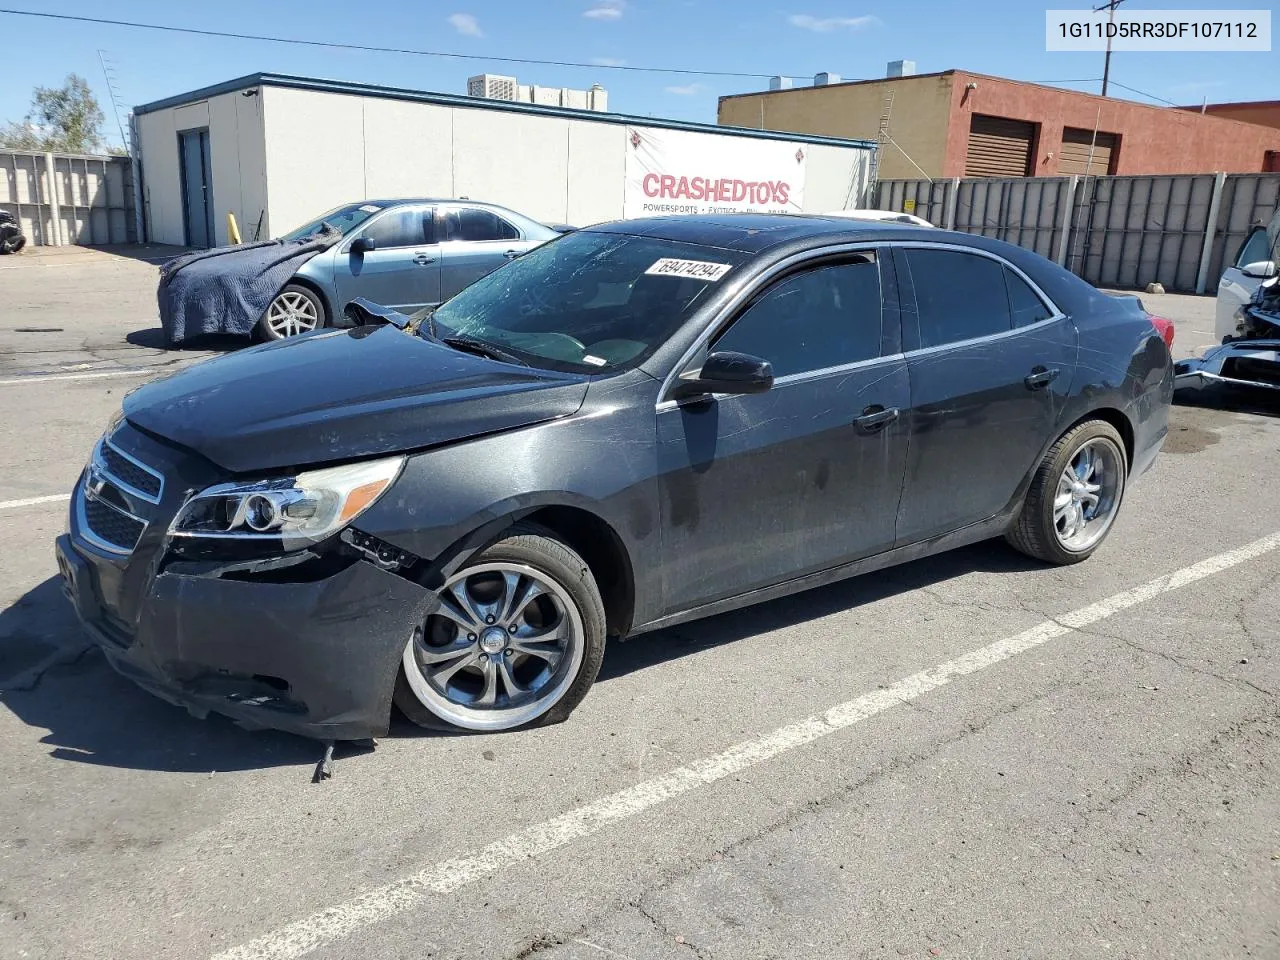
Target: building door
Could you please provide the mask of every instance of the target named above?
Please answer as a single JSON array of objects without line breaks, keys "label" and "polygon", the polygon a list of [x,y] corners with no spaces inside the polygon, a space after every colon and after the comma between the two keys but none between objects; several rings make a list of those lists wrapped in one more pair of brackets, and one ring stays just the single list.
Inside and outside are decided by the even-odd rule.
[{"label": "building door", "polygon": [[1068,127],[1063,129],[1062,142],[1057,171],[1061,175],[1076,175],[1103,176],[1111,173],[1117,142],[1116,134]]},{"label": "building door", "polygon": [[179,154],[183,200],[185,242],[188,246],[206,248],[214,245],[213,212],[209,134],[208,128],[179,132]]},{"label": "building door", "polygon": [[1027,176],[1031,168],[1031,154],[1036,128],[1036,124],[1004,118],[974,114],[971,121],[965,170],[965,177],[989,177],[998,178]]}]

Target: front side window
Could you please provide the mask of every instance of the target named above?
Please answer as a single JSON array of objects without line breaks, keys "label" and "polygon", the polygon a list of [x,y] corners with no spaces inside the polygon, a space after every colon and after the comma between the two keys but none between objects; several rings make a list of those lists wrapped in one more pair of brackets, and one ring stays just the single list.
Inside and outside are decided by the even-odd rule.
[{"label": "front side window", "polygon": [[846,262],[817,267],[781,280],[761,293],[716,341],[712,349],[746,353],[770,361],[776,378],[875,358],[880,355],[882,328],[882,298],[878,263],[871,253]]},{"label": "front side window", "polygon": [[921,347],[926,348],[1006,332],[1013,326],[1003,264],[992,259],[964,252],[932,249],[906,249],[905,253],[909,268],[917,306]]},{"label": "front side window", "polygon": [[378,250],[415,246],[419,246],[429,242],[426,231],[426,225],[432,214],[420,208],[404,208],[391,211],[372,223],[364,230],[362,235],[374,241]]},{"label": "front side window", "polygon": [[1258,226],[1249,237],[1242,248],[1235,264],[1239,269],[1249,264],[1270,259],[1270,243],[1266,231]]},{"label": "front side window", "polygon": [[506,220],[487,210],[472,208],[461,208],[447,210],[444,217],[445,225],[445,238],[450,241],[476,242],[509,240],[516,240],[520,237],[518,230]]},{"label": "front side window", "polygon": [[579,231],[550,241],[491,272],[448,300],[433,315],[433,327],[440,338],[458,335],[489,342],[531,364],[568,371],[596,373],[639,364],[678,329],[730,272],[749,258],[741,252],[662,239],[605,232]]}]

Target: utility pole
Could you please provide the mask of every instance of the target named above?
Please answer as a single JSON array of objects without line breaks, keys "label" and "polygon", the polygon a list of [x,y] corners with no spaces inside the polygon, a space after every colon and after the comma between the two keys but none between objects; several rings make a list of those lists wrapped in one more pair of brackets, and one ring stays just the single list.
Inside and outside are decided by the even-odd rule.
[{"label": "utility pole", "polygon": [[[1102,86],[1101,93],[1103,97],[1107,96],[1112,48],[1112,39],[1108,32],[1104,63],[1104,75],[1102,79]],[[1108,0],[1110,1],[1094,8],[1094,12],[1099,12],[1107,9],[1109,13],[1109,26],[1114,24],[1115,9],[1126,0]]]}]

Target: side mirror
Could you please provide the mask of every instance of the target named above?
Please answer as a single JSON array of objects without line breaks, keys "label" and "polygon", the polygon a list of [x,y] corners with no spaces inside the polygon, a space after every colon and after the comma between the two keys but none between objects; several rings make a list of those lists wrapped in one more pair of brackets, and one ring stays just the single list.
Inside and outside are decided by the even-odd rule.
[{"label": "side mirror", "polygon": [[731,351],[712,352],[705,360],[700,370],[688,372],[677,379],[672,395],[674,399],[678,399],[717,393],[735,395],[754,394],[766,392],[773,386],[774,378],[771,364],[766,360],[747,354]]},{"label": "side mirror", "polygon": [[377,246],[376,242],[373,238],[366,236],[361,236],[353,241],[349,249],[351,253],[358,254],[362,254],[376,250]]},{"label": "side mirror", "polygon": [[1266,261],[1257,261],[1244,265],[1241,269],[1243,275],[1250,278],[1265,280],[1277,276],[1277,264],[1273,261],[1268,260]]}]

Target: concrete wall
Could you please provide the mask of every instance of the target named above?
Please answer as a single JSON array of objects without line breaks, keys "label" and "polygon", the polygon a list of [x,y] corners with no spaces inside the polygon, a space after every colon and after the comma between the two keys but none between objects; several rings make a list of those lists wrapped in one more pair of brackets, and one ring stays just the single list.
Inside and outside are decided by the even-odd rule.
[{"label": "concrete wall", "polygon": [[210,134],[210,190],[216,244],[228,242],[226,216],[229,211],[236,216],[243,240],[251,240],[260,216],[267,207],[261,98],[236,92],[216,96],[204,101],[142,114],[136,118],[143,171],[143,206],[148,238],[153,242],[177,244],[185,243],[178,133],[207,126]]},{"label": "concrete wall", "polygon": [[944,163],[949,112],[951,105],[951,74],[931,74],[899,79],[760,92],[720,98],[717,121],[721,125],[777,130],[845,138],[876,140],[890,90],[894,94],[888,130],[894,142],[886,145],[879,162],[878,177],[907,178],[921,175],[913,161],[929,176],[939,176]]},{"label": "concrete wall", "polygon": [[[944,177],[964,176],[970,120],[973,112],[1040,124],[1033,162],[1033,176],[1056,176],[1063,126],[1112,133],[1120,137],[1113,175],[1177,174],[1215,172],[1246,173],[1262,172],[1267,150],[1280,150],[1280,130],[1176,110],[956,71],[951,93],[951,118],[947,136],[946,160],[940,173]],[[965,90],[968,83],[977,84],[976,89]]]}]

